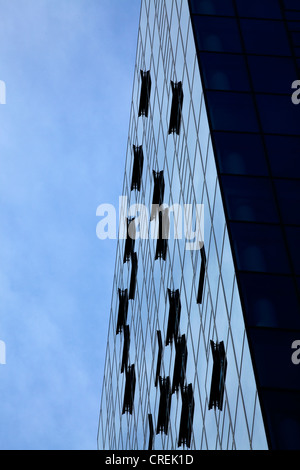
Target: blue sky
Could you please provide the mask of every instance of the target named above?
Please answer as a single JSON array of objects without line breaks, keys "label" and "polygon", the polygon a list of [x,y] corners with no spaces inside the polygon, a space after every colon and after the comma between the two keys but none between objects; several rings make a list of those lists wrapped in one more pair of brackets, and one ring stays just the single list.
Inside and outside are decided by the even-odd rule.
[{"label": "blue sky", "polygon": [[117,204],[122,188],[139,17],[140,0],[0,0],[0,79],[6,83],[6,105],[0,105],[0,338],[6,345],[6,365],[0,365],[0,449],[96,449],[96,444],[102,377],[106,344],[116,246],[115,241],[100,241],[96,236],[96,208],[103,203]]}]

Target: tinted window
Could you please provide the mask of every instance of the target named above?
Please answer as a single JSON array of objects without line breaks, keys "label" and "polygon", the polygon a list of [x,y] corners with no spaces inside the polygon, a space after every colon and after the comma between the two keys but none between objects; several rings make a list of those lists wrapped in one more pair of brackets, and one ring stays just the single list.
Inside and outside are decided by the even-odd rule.
[{"label": "tinted window", "polygon": [[300,9],[299,4],[299,0],[283,0],[284,7],[287,9],[298,10]]},{"label": "tinted window", "polygon": [[282,17],[281,12],[280,6],[279,2],[272,0],[253,0],[249,1],[241,0],[236,0],[236,4],[239,16],[259,18],[271,18],[278,19]]},{"label": "tinted window", "polygon": [[250,20],[242,19],[240,20],[246,50],[248,53],[278,55],[291,55],[288,39],[284,24],[283,22],[267,20]]},{"label": "tinted window", "polygon": [[300,225],[300,180],[275,180],[275,184],[282,218],[284,223],[289,224]]},{"label": "tinted window", "polygon": [[[278,276],[254,273],[239,273],[239,280],[242,298],[245,303],[245,310],[247,322],[250,326],[300,329],[300,307],[294,283],[291,277],[283,276]],[[282,312],[285,312],[283,316]]]},{"label": "tinted window", "polygon": [[221,176],[221,182],[226,203],[226,207],[229,219],[234,220],[279,223],[278,214],[275,203],[275,199],[269,179],[263,178],[257,178],[253,177],[249,178],[242,176]]},{"label": "tinted window", "polygon": [[216,92],[207,92],[208,110],[210,114],[213,130],[228,130],[246,132],[244,131],[253,132],[258,132],[258,126],[254,107],[252,97],[251,95],[241,93],[221,92],[214,91]]},{"label": "tinted window", "polygon": [[248,62],[250,69],[254,90],[259,92],[274,93],[286,93],[291,95],[291,84],[297,76],[297,72],[292,59],[290,58],[271,57],[259,56],[248,56]]},{"label": "tinted window", "polygon": [[300,135],[299,116],[299,106],[293,105],[289,96],[273,95],[257,95],[257,103],[264,133],[273,133],[293,135]]},{"label": "tinted window", "polygon": [[238,269],[248,271],[253,271],[269,273],[290,273],[290,267],[288,261],[281,229],[279,226],[258,224],[230,222],[229,225],[232,236],[234,247],[234,252],[236,256]]},{"label": "tinted window", "polygon": [[231,133],[215,132],[213,135],[213,140],[215,144],[216,156],[221,173],[243,174],[256,175],[268,175],[268,171],[262,142],[260,135],[256,134],[247,134]]},{"label": "tinted window", "polygon": [[190,0],[190,7],[192,13],[200,14],[223,15],[230,15],[234,16],[235,14],[234,9],[232,4],[232,0]]},{"label": "tinted window", "polygon": [[238,91],[249,90],[249,80],[244,57],[241,55],[210,53],[200,53],[200,61],[204,79],[204,85],[206,88],[223,90],[234,90]]},{"label": "tinted window", "polygon": [[265,140],[272,173],[274,176],[291,177],[300,178],[300,138],[296,137],[280,136],[265,136]]},{"label": "tinted window", "polygon": [[200,50],[226,52],[241,52],[241,41],[236,20],[231,18],[209,17],[194,16],[193,20],[196,34],[197,45]]},{"label": "tinted window", "polygon": [[286,227],[286,231],[288,242],[289,249],[292,260],[293,265],[296,275],[300,275],[300,251],[299,247],[300,233],[300,227]]}]

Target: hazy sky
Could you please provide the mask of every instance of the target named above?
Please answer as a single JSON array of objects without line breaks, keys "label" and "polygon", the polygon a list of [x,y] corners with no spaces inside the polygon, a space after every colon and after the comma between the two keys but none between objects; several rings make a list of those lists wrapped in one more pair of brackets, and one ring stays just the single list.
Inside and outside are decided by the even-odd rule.
[{"label": "hazy sky", "polygon": [[115,241],[100,241],[96,236],[96,208],[103,203],[117,204],[122,188],[139,17],[140,0],[0,0],[0,79],[6,83],[6,105],[0,105],[0,339],[6,343],[6,365],[0,365],[0,449],[96,449],[96,444],[101,388],[115,257]]}]

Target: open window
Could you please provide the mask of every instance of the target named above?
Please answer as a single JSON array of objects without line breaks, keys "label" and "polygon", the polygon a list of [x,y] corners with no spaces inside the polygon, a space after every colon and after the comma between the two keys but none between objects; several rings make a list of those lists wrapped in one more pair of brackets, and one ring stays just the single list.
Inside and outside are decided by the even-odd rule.
[{"label": "open window", "polygon": [[125,246],[124,254],[123,263],[125,263],[130,260],[131,256],[134,251],[136,233],[135,220],[134,218],[127,218],[127,230]]},{"label": "open window", "polygon": [[184,386],[184,382],[186,370],[187,358],[188,355],[185,334],[176,339],[176,351],[174,369],[172,388],[172,393],[178,390]]},{"label": "open window", "polygon": [[154,430],[152,414],[148,414],[149,433],[149,437],[148,450],[152,450],[153,448],[154,434]]},{"label": "open window", "polygon": [[150,97],[151,89],[151,80],[150,71],[144,71],[140,70],[141,81],[142,81],[141,87],[140,100],[138,116],[143,116],[148,117],[148,113]]},{"label": "open window", "polygon": [[165,186],[163,170],[159,172],[157,172],[153,170],[154,186],[153,197],[152,202],[151,215],[150,220],[153,220],[156,216],[158,209],[163,203]]},{"label": "open window", "polygon": [[142,176],[144,159],[143,150],[142,146],[137,146],[133,145],[134,156],[134,160],[132,174],[131,190],[137,189],[136,190],[140,191],[141,185]]},{"label": "open window", "polygon": [[127,289],[124,290],[118,289],[119,303],[118,315],[116,333],[117,334],[122,332],[127,320],[128,306],[128,293]]},{"label": "open window", "polygon": [[156,250],[155,259],[156,260],[160,258],[164,260],[166,259],[167,250],[169,234],[169,229],[170,225],[169,218],[169,208],[166,208],[159,211],[158,217],[159,216],[158,222],[159,220],[158,234]]},{"label": "open window", "polygon": [[169,304],[169,316],[167,330],[166,345],[172,343],[173,339],[177,338],[180,319],[181,310],[181,306],[179,290],[173,291],[168,288]]},{"label": "open window", "polygon": [[219,343],[214,343],[212,340],[210,341],[213,358],[213,367],[211,385],[209,404],[209,409],[216,408],[222,410],[223,403],[223,399],[225,383],[227,367],[227,362],[225,350],[223,340]]},{"label": "open window", "polygon": [[123,351],[122,358],[121,373],[123,373],[127,366],[129,357],[130,339],[130,334],[129,325],[125,325],[124,330],[124,336]]},{"label": "open window", "polygon": [[185,445],[188,447],[190,447],[193,422],[194,412],[194,400],[192,384],[187,385],[182,388],[182,407],[179,433],[178,446]]},{"label": "open window", "polygon": [[168,377],[164,378],[160,377],[159,379],[160,387],[160,398],[158,418],[157,424],[156,435],[160,432],[168,433],[169,418],[170,416],[171,401],[172,393],[171,395],[170,378]]},{"label": "open window", "polygon": [[132,365],[127,367],[126,370],[126,378],[125,389],[123,405],[122,414],[126,412],[130,414],[132,414],[134,398],[135,390],[136,377],[135,376],[135,367],[133,363]]},{"label": "open window", "polygon": [[202,303],[203,291],[204,287],[204,283],[206,267],[206,257],[204,244],[200,250],[201,258],[201,264],[199,281],[197,297],[197,303],[200,304]]},{"label": "open window", "polygon": [[183,100],[182,82],[174,83],[176,82],[171,81],[172,93],[172,100],[170,120],[168,134],[175,133],[179,135],[180,131],[181,119]]},{"label": "open window", "polygon": [[138,262],[137,258],[137,254],[135,251],[131,256],[131,272],[130,285],[129,296],[129,300],[133,300],[135,296],[136,284],[137,276]]},{"label": "open window", "polygon": [[161,331],[157,329],[158,350],[157,365],[156,370],[155,383],[155,387],[157,387],[158,381],[159,379],[161,366],[162,358],[163,347],[162,342]]}]

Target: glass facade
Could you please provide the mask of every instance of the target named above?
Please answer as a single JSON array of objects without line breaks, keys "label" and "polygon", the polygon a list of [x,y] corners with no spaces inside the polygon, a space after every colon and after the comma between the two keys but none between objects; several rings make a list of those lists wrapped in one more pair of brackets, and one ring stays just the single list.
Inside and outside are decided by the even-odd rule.
[{"label": "glass facade", "polygon": [[[296,106],[292,105],[290,85],[297,77],[298,58],[288,20],[283,18],[283,1],[271,0],[246,2],[242,0],[142,0],[140,18],[128,141],[122,195],[127,197],[127,206],[136,209],[126,217],[136,219],[141,204],[149,210],[149,229],[153,224],[151,206],[154,201],[168,205],[204,204],[204,247],[187,251],[185,236],[175,238],[174,217],[170,214],[170,238],[161,243],[150,237],[137,237],[134,243],[118,239],[98,434],[98,448],[115,450],[132,449],[262,449],[293,446],[300,439],[299,372],[291,360],[291,345],[299,332],[299,251],[296,244],[299,227],[296,193],[299,199],[299,135]],[[296,7],[286,2],[285,18],[292,16]]]}]

